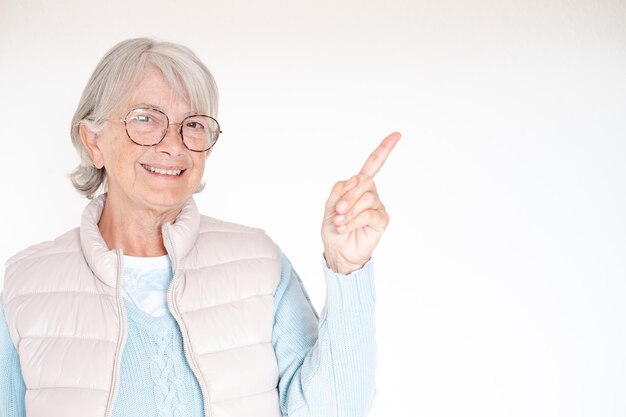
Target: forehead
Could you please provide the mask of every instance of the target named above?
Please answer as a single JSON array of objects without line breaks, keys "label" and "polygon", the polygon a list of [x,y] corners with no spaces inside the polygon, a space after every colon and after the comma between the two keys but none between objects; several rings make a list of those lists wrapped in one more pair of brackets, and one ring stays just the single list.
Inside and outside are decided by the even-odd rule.
[{"label": "forehead", "polygon": [[167,112],[171,112],[173,115],[177,113],[185,114],[191,112],[191,106],[187,97],[186,93],[181,86],[174,87],[166,80],[161,71],[153,67],[148,67],[137,78],[137,80],[130,88],[125,100],[123,100],[124,106],[127,110],[138,105],[150,105]]}]

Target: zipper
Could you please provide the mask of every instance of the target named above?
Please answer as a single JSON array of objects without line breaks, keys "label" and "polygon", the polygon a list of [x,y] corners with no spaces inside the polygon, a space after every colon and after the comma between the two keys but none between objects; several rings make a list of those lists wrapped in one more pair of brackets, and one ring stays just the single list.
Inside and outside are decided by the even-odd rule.
[{"label": "zipper", "polygon": [[203,398],[204,412],[206,417],[212,417],[212,412],[210,406],[210,398],[203,378],[201,377],[199,367],[190,353],[191,349],[189,340],[183,326],[181,317],[173,299],[173,289],[176,284],[179,260],[177,258],[172,244],[170,240],[170,225],[168,222],[165,226],[163,235],[164,239],[164,244],[172,262],[173,272],[173,277],[168,289],[167,296],[168,307],[180,329],[183,340],[183,349],[185,357],[189,365],[199,384]]},{"label": "zipper", "polygon": [[112,416],[113,409],[119,386],[119,374],[121,366],[121,360],[123,351],[126,341],[127,333],[126,324],[126,315],[122,300],[120,289],[123,264],[123,252],[119,248],[116,252],[118,260],[118,264],[116,282],[116,297],[120,320],[120,327],[113,372],[112,381],[112,388],[109,395],[105,416],[108,417]]}]

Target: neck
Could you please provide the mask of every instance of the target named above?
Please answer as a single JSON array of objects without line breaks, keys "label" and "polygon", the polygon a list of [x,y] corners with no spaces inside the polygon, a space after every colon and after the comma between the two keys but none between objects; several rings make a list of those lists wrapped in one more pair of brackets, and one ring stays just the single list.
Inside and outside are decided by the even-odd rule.
[{"label": "neck", "polygon": [[122,249],[125,255],[141,257],[154,257],[168,254],[163,243],[162,227],[165,223],[174,222],[181,208],[162,211],[150,209],[132,207],[127,204],[120,204],[113,199],[107,196],[98,227],[105,242],[110,249]]}]

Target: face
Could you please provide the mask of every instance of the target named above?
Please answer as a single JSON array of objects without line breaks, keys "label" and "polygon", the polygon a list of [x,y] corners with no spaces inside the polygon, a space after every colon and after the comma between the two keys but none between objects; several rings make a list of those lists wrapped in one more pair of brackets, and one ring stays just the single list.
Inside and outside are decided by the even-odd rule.
[{"label": "face", "polygon": [[141,146],[134,143],[127,136],[122,120],[130,110],[137,107],[146,106],[157,108],[167,114],[171,124],[181,122],[186,116],[196,113],[187,101],[176,96],[158,69],[148,68],[128,98],[116,108],[102,131],[96,134],[87,132],[81,135],[89,150],[96,167],[104,166],[106,170],[108,189],[107,201],[115,204],[125,210],[148,209],[158,213],[177,212],[198,187],[202,178],[206,157],[206,152],[192,152],[185,147],[178,131],[178,124],[170,125],[166,135],[159,144],[152,146]]}]

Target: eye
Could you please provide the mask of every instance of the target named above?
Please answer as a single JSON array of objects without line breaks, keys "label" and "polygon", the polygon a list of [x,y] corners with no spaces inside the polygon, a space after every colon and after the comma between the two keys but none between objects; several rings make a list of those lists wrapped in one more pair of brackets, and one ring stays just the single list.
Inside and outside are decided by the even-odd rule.
[{"label": "eye", "polygon": [[142,114],[138,115],[137,115],[133,118],[135,121],[142,122],[150,122],[151,120],[151,119],[148,115]]},{"label": "eye", "polygon": [[159,126],[167,122],[162,115],[155,111],[150,109],[139,108],[131,111],[127,116],[126,120],[127,124],[147,127],[148,126]]},{"label": "eye", "polygon": [[205,130],[205,125],[199,121],[197,120],[189,120],[185,125],[186,128],[194,130]]}]

